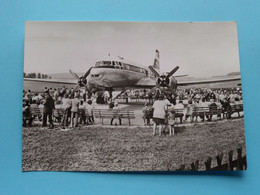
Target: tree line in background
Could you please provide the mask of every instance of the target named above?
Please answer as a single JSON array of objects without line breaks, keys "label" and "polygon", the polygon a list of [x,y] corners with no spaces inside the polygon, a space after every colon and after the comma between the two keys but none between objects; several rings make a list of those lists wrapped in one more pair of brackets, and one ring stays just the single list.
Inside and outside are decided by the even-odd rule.
[{"label": "tree line in background", "polygon": [[26,78],[38,78],[47,79],[51,79],[51,76],[47,75],[48,74],[34,73],[25,73],[25,71],[23,75],[25,79]]}]

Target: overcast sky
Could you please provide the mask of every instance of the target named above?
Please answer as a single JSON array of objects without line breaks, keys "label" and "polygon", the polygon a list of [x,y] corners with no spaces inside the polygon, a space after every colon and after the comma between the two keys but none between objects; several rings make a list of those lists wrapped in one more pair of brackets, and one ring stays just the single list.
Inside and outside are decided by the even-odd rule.
[{"label": "overcast sky", "polygon": [[55,73],[64,73],[71,69],[77,72],[85,72],[90,67],[94,65],[96,61],[107,57],[109,53],[114,56],[121,56],[128,60],[147,66],[153,64],[156,49],[160,50],[160,60],[161,72],[169,71],[178,65],[180,68],[175,75],[186,74],[193,76],[207,76],[226,75],[227,73],[240,71],[239,60],[237,30],[236,22],[211,22],[203,23],[195,22],[191,23],[169,22],[26,22],[25,37],[25,47],[24,70],[27,74],[28,72]]}]

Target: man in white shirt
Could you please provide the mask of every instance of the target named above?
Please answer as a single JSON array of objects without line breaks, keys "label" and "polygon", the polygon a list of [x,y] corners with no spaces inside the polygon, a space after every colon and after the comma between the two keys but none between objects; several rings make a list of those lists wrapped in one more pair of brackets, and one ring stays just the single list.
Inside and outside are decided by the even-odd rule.
[{"label": "man in white shirt", "polygon": [[154,111],[153,112],[153,119],[154,123],[153,128],[153,135],[157,134],[156,133],[157,126],[159,126],[159,135],[161,135],[163,126],[165,120],[167,107],[167,103],[168,102],[164,101],[164,96],[165,95],[161,94],[159,95],[159,99],[154,102],[153,107]]},{"label": "man in white shirt", "polygon": [[86,111],[87,115],[86,113],[87,117],[87,123],[90,124],[94,124],[94,114],[93,116],[94,105],[92,101],[93,100],[88,100],[86,105],[85,106]]},{"label": "man in white shirt", "polygon": [[180,123],[182,123],[184,114],[183,113],[184,105],[182,99],[180,102],[179,100],[179,104],[178,102],[174,107],[174,110],[176,110],[176,114],[175,115],[176,118],[180,118]]}]

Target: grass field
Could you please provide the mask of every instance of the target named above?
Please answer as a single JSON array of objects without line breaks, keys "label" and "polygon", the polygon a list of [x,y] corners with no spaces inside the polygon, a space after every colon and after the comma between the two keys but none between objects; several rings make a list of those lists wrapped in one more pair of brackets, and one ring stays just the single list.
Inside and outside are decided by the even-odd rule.
[{"label": "grass field", "polygon": [[159,171],[176,170],[181,164],[185,164],[187,167],[196,160],[200,160],[199,171],[204,169],[203,162],[210,156],[212,157],[224,151],[224,162],[226,159],[225,151],[242,147],[245,152],[244,122],[243,119],[233,119],[235,120],[222,121],[218,123],[206,124],[197,124],[193,126],[185,127],[176,127],[177,135],[174,136],[164,135],[160,137],[151,135],[153,129],[146,127],[115,128],[95,127],[86,126],[80,127],[70,131],[46,130],[42,130],[38,127],[27,128],[23,128],[23,156],[22,169],[25,171],[42,170],[51,171]]}]

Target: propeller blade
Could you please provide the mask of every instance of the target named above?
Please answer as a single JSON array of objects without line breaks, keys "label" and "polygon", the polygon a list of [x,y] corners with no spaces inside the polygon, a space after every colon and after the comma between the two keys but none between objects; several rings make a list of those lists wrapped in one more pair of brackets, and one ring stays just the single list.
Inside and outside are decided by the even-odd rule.
[{"label": "propeller blade", "polygon": [[156,86],[151,89],[150,90],[147,94],[148,96],[152,94],[154,92],[155,92],[158,87],[159,86]]},{"label": "propeller blade", "polygon": [[152,66],[147,67],[151,70],[156,77],[160,77],[160,75],[156,69],[155,70],[153,66]]},{"label": "propeller blade", "polygon": [[170,77],[179,69],[179,66],[176,66],[172,71],[168,73],[167,77],[169,78]]},{"label": "propeller blade", "polygon": [[72,74],[72,75],[74,78],[78,80],[79,78],[79,76],[71,70],[68,71]]},{"label": "propeller blade", "polygon": [[89,75],[92,68],[93,67],[89,68],[89,70],[84,74],[83,78],[89,77],[87,76]]},{"label": "propeller blade", "polygon": [[74,90],[75,91],[77,91],[80,87],[81,86],[77,85]]}]

